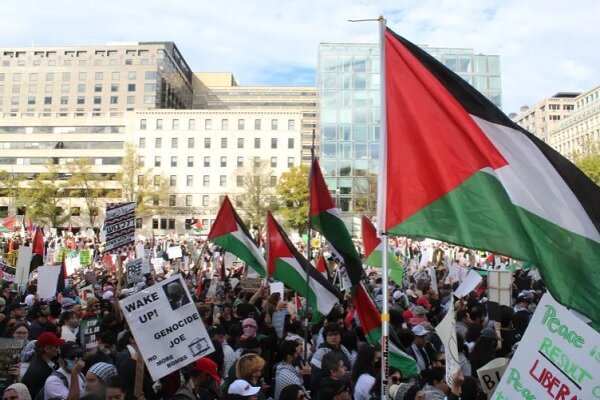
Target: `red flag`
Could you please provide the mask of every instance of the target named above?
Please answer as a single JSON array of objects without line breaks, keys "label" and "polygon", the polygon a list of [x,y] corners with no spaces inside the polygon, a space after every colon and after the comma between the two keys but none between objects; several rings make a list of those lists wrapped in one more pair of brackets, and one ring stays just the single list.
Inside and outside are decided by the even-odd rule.
[{"label": "red flag", "polygon": [[66,257],[63,252],[63,255],[61,265],[61,271],[59,274],[56,289],[57,293],[62,293],[65,289],[65,280],[67,279],[66,264],[66,260],[65,262]]},{"label": "red flag", "polygon": [[203,226],[200,219],[197,219],[195,223],[194,224],[195,229],[202,230],[203,228]]},{"label": "red flag", "polygon": [[68,228],[68,233],[72,233],[72,225],[70,222]]},{"label": "red flag", "polygon": [[15,231],[16,229],[16,216],[10,216],[0,221],[0,225],[11,231]]},{"label": "red flag", "polygon": [[326,262],[323,253],[321,253],[317,262],[316,268],[317,266],[317,271],[323,274],[325,274],[327,271],[326,266]]}]

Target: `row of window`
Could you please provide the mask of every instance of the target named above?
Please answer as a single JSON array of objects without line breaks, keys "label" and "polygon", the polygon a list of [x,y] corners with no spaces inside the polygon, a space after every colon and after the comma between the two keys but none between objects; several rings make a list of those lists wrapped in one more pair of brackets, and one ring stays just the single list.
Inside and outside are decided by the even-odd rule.
[{"label": "row of window", "polygon": [[[237,119],[237,130],[245,130],[246,126],[246,119]],[[155,130],[163,130],[164,128],[163,119],[155,119]],[[173,119],[171,122],[171,129],[176,130],[180,129],[180,119]],[[204,119],[204,130],[211,130],[213,126],[212,119]],[[220,124],[222,130],[229,130],[229,119],[221,119]],[[139,130],[144,130],[148,129],[148,123],[147,119],[140,119]],[[262,119],[254,119],[254,130],[262,130]],[[271,130],[279,130],[279,119],[271,119]],[[289,119],[287,123],[287,129],[292,132],[295,128],[295,119]],[[192,130],[196,129],[196,119],[188,119],[188,130]]]},{"label": "row of window", "polygon": [[[171,156],[170,161],[170,167],[179,167],[179,160],[178,156]],[[154,156],[154,167],[162,167],[162,156]],[[211,157],[206,155],[203,159],[203,167],[211,167]],[[236,167],[244,167],[244,156],[238,156],[236,160]],[[228,158],[225,156],[221,156],[219,165],[222,167],[227,167],[228,163]],[[270,162],[270,167],[275,168],[278,166],[278,157],[271,157]],[[188,156],[186,162],[187,167],[194,167],[194,156]],[[287,167],[290,168],[295,165],[295,157],[287,157]],[[146,166],[145,160],[145,156],[138,156],[138,164],[141,168]],[[260,167],[262,160],[260,157],[254,157],[253,164],[256,167]]]},{"label": "row of window", "polygon": [[[66,83],[59,86],[57,85],[49,84],[43,85],[44,91],[46,93],[52,93],[55,89],[60,87],[60,93],[70,93],[72,88],[76,90],[77,93],[87,93],[88,89],[88,85],[84,83],[73,85]],[[119,83],[115,83],[108,85],[104,85],[101,83],[93,84],[93,91],[96,93],[100,93],[106,90],[114,93],[119,92],[122,87]],[[155,92],[157,87],[155,83],[147,83],[143,85],[143,92]],[[16,94],[25,93],[25,85],[22,92],[22,85],[11,85],[11,93]],[[38,84],[31,84],[27,85],[27,93],[34,94],[38,92]],[[138,87],[135,83],[130,83],[123,87],[128,92],[135,92]],[[5,92],[5,86],[0,84],[0,93]]]},{"label": "row of window", "polygon": [[11,134],[110,134],[125,133],[124,126],[37,126],[33,127],[29,126],[0,126],[0,134],[4,133]]},{"label": "row of window", "polygon": [[[27,105],[34,105],[38,104],[49,105],[56,104],[65,105],[69,105],[69,96],[62,96],[58,99],[51,96],[45,96],[39,99],[35,96],[27,96]],[[92,104],[97,105],[106,104],[115,105],[120,104],[119,96],[109,96],[105,98],[104,103],[101,96],[94,96],[90,99]],[[156,104],[156,95],[151,95],[149,96],[143,96],[143,104]],[[17,105],[21,104],[21,96],[12,96],[10,99],[10,105]],[[77,96],[74,102],[78,105],[82,105],[86,104],[86,96]],[[126,96],[126,104],[136,104],[136,96]],[[3,101],[2,97],[0,97],[0,105],[2,105]]]},{"label": "row of window", "polygon": [[[193,195],[186,195],[182,196],[174,195],[169,195],[168,200],[168,207],[174,207],[181,206],[190,207],[194,206],[193,201]],[[201,207],[209,207],[209,195],[202,195],[201,200]],[[234,197],[235,207],[242,207],[242,196],[239,195]],[[224,195],[219,195],[219,204],[221,204],[224,198]],[[159,200],[154,198],[153,203],[155,205],[159,205]],[[181,204],[181,200],[183,200],[183,204]],[[203,222],[203,226],[206,227],[206,226]],[[187,219],[186,224],[187,226]]]},{"label": "row of window", "polygon": [[[104,72],[98,71],[94,73],[94,79],[99,81],[109,77],[110,76],[111,80],[116,81],[121,79],[121,72],[116,71],[104,74]],[[50,82],[58,80],[59,73],[49,72],[43,74],[46,82]],[[158,76],[157,71],[144,71],[144,80],[156,80]],[[12,82],[20,82],[24,80],[26,74],[18,73],[12,73]],[[29,73],[27,77],[29,82],[37,82],[40,74],[36,73]],[[62,81],[71,81],[71,72],[62,72],[60,75]],[[78,72],[78,81],[88,81],[88,72]],[[127,74],[127,80],[137,80],[137,71],[129,71]],[[6,81],[6,73],[0,73],[0,82]]]},{"label": "row of window", "polygon": [[[186,187],[194,187],[194,175],[186,175]],[[202,187],[210,187],[210,175],[202,175]],[[154,175],[152,182],[154,186],[160,186],[162,182],[162,175]],[[170,175],[168,181],[169,186],[173,187],[177,186],[177,175]],[[223,187],[227,186],[227,175],[219,175],[219,186]],[[244,176],[238,175],[236,178],[236,187],[244,187]],[[277,182],[277,177],[273,175],[269,177],[269,183],[271,186],[275,186]],[[145,177],[144,175],[138,175],[138,184],[141,185],[143,184]]]},{"label": "row of window", "polygon": [[[154,139],[154,148],[159,149],[163,147],[163,138],[158,137]],[[279,142],[278,138],[271,138],[270,143],[270,149],[278,149]],[[147,144],[146,138],[142,137],[138,139],[138,147],[141,149],[145,149]],[[287,138],[287,149],[295,149],[295,138]],[[174,149],[179,148],[179,138],[173,137],[175,138],[171,138],[171,148]],[[228,138],[224,137],[220,139],[220,148],[224,149],[228,148]],[[195,147],[195,138],[189,137],[187,140],[187,148],[192,149]],[[204,149],[210,149],[212,145],[212,138],[204,138]],[[245,138],[237,138],[237,149],[244,149]],[[254,149],[261,149],[261,138],[254,138]]]}]

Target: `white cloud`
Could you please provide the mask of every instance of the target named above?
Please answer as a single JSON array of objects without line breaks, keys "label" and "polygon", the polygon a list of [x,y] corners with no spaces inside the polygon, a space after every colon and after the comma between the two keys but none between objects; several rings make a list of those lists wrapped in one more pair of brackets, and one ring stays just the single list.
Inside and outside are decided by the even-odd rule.
[{"label": "white cloud", "polygon": [[348,23],[348,19],[375,18],[381,14],[385,15],[391,28],[414,43],[445,47],[469,47],[479,53],[498,54],[501,58],[504,109],[508,112],[517,110],[521,104],[532,104],[559,91],[586,90],[600,84],[600,54],[595,50],[600,37],[596,19],[600,12],[600,2],[593,0],[580,0],[575,3],[556,0],[487,0],[414,0],[398,1],[272,0],[172,1],[138,0],[85,0],[23,1],[7,0],[0,3],[1,46],[60,45],[100,44],[111,41],[175,41],[192,69],[198,71],[232,71],[243,85],[268,84],[275,81],[283,85],[282,78],[298,69],[302,72],[299,77],[291,77],[290,84],[306,81],[307,70],[316,68],[319,42],[374,42],[378,39],[376,23]]}]

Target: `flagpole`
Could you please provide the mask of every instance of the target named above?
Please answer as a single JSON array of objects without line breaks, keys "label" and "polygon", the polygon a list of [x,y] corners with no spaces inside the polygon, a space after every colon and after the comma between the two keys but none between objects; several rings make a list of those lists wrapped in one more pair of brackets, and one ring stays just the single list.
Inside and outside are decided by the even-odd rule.
[{"label": "flagpole", "polygon": [[385,193],[381,190],[385,187],[386,175],[385,177],[386,165],[386,150],[385,146],[387,137],[386,92],[385,67],[385,43],[386,21],[382,15],[378,18],[379,24],[380,66],[380,95],[381,101],[380,114],[380,147],[379,152],[383,157],[380,156],[380,172],[378,189],[378,226],[381,232],[383,245],[382,270],[382,294],[383,300],[381,318],[382,326],[381,349],[381,399],[387,399],[388,361],[388,349],[389,331],[388,288],[389,275],[387,254],[388,252],[388,236],[385,231]]},{"label": "flagpole", "polygon": [[[309,336],[310,328],[309,330],[308,310],[309,306],[308,295],[310,288],[310,275],[309,271],[306,271],[306,294],[304,312],[304,325],[305,329],[304,342],[304,352],[303,357],[305,362],[307,362],[309,341]],[[307,234],[308,238],[307,243],[307,257],[309,264],[311,263],[312,247],[311,243],[312,231],[312,227],[310,217],[310,208],[312,193],[309,187],[308,212]],[[315,128],[312,131],[311,156],[311,171],[308,173],[311,174],[315,158]]]}]

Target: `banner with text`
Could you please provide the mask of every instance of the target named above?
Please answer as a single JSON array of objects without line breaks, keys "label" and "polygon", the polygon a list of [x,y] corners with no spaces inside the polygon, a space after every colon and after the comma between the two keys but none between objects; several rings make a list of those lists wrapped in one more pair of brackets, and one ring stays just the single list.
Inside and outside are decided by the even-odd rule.
[{"label": "banner with text", "polygon": [[131,202],[129,203],[108,203],[106,207],[105,225],[106,237],[105,251],[114,253],[120,250],[125,251],[135,251],[135,203]]},{"label": "banner with text", "polygon": [[547,292],[540,302],[519,345],[518,349],[504,373],[492,399],[497,400],[508,400],[524,398],[531,399],[554,399],[587,400],[600,399],[600,334],[585,324],[568,310],[557,302]]},{"label": "banner with text", "polygon": [[180,275],[177,275],[143,290],[120,301],[119,303],[140,350],[150,374],[154,381],[191,363],[197,359],[214,351],[212,344],[202,321],[185,283]]}]

